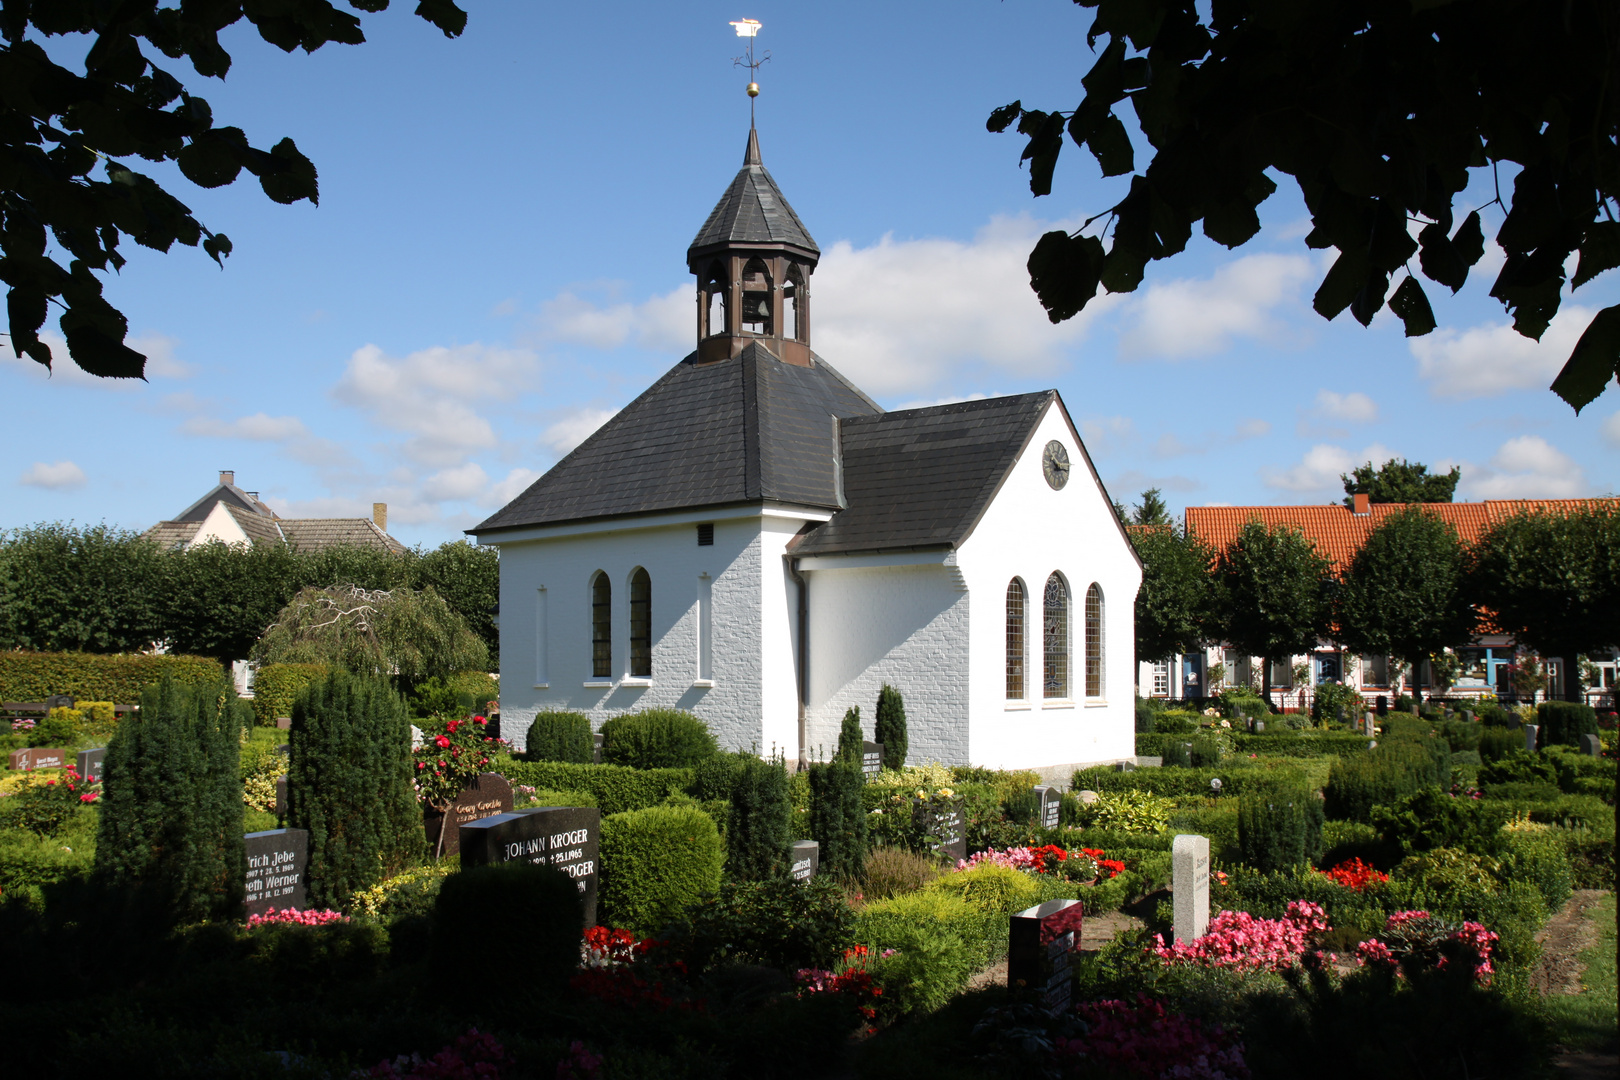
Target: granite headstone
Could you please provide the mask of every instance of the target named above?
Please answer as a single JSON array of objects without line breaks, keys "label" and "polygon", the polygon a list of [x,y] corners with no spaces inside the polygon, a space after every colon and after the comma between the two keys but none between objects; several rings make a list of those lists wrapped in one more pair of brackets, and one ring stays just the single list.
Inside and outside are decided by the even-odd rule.
[{"label": "granite headstone", "polygon": [[[443,857],[459,853],[460,828],[479,819],[512,812],[513,807],[513,795],[511,786],[504,776],[490,771],[481,774],[457,795],[446,812],[442,813],[431,808],[424,809],[424,825],[429,846]],[[449,818],[442,850],[438,848],[440,832]]]},{"label": "granite headstone", "polygon": [[77,771],[82,779],[88,783],[96,783],[102,781],[106,748],[95,748],[78,752],[77,757]]},{"label": "granite headstone", "polygon": [[1071,958],[1082,942],[1083,905],[1076,899],[1055,899],[1014,914],[1009,923],[1008,986],[1013,995],[1033,1002],[1055,1013],[1067,1010],[1072,994]]},{"label": "granite headstone", "polygon": [[1173,927],[1175,941],[1190,942],[1204,936],[1209,918],[1209,888],[1210,872],[1209,839],[1203,836],[1185,834],[1174,837],[1172,850]]},{"label": "granite headstone", "polygon": [[280,910],[303,909],[306,905],[305,879],[308,854],[308,831],[300,829],[277,829],[246,834],[244,838],[246,857],[246,906],[248,915],[262,915],[272,908]]},{"label": "granite headstone", "polygon": [[1042,827],[1050,829],[1058,828],[1060,823],[1061,801],[1061,792],[1058,788],[1049,786],[1035,786],[1038,807],[1037,820]]},{"label": "granite headstone", "polygon": [[967,858],[964,801],[961,797],[945,801],[942,809],[937,802],[913,799],[914,819],[919,830],[925,836],[936,837],[938,852],[954,862]]},{"label": "granite headstone", "polygon": [[1537,745],[1540,726],[1533,724],[1524,724],[1525,744],[1526,750],[1533,753],[1537,751]]},{"label": "granite headstone", "polygon": [[595,925],[599,873],[600,811],[596,808],[542,807],[510,812],[502,812],[463,823],[459,828],[458,846],[462,867],[518,862],[555,866],[569,875],[579,889],[583,903],[585,927]]},{"label": "granite headstone", "polygon": [[290,729],[291,717],[277,717],[275,720],[275,725],[278,730],[286,731]]},{"label": "granite headstone", "polygon": [[1081,805],[1092,805],[1098,802],[1100,798],[1099,793],[1093,790],[1087,789],[1083,789],[1075,794]]},{"label": "granite headstone", "polygon": [[44,703],[47,711],[59,708],[73,708],[75,704],[75,699],[70,695],[58,694],[49,696]]},{"label": "granite headstone", "polygon": [[24,771],[46,768],[67,768],[69,751],[62,748],[52,748],[32,747],[12,752],[9,756],[10,769]]},{"label": "granite headstone", "polygon": [[880,773],[882,768],[883,744],[863,741],[862,746],[862,773],[869,777]]},{"label": "granite headstone", "polygon": [[1594,757],[1602,757],[1602,746],[1600,736],[1593,734],[1583,734],[1580,738],[1581,753]]},{"label": "granite headstone", "polygon": [[790,860],[789,867],[791,879],[796,882],[808,881],[814,877],[819,867],[819,842],[812,840],[801,840],[793,843],[790,848]]},{"label": "granite headstone", "polygon": [[286,774],[282,774],[275,779],[275,806],[274,810],[278,818],[284,818],[288,812],[288,783]]}]

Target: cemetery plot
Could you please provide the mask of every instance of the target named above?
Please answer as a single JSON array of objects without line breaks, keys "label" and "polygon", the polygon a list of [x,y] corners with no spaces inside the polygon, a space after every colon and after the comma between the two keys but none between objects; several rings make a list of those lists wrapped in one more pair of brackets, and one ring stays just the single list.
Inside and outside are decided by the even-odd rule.
[{"label": "cemetery plot", "polygon": [[583,902],[586,927],[595,924],[599,873],[600,811],[594,808],[544,807],[486,816],[460,826],[458,846],[463,867],[519,862],[554,866],[568,874],[578,886]]},{"label": "cemetery plot", "polygon": [[[424,812],[424,824],[429,845],[443,857],[459,853],[460,828],[465,824],[494,815],[510,813],[514,807],[511,784],[499,773],[485,772],[458,794],[444,813],[428,807]],[[441,829],[443,833],[443,847],[439,847]]]},{"label": "cemetery plot", "polygon": [[278,829],[247,834],[244,838],[246,855],[245,895],[248,916],[261,915],[270,910],[303,909],[306,905],[306,876],[308,856],[308,831],[300,829]]},{"label": "cemetery plot", "polygon": [[1027,998],[1055,1013],[1068,1007],[1072,991],[1071,958],[1080,945],[1082,935],[1083,905],[1076,899],[1057,899],[1029,908],[1012,916],[1009,929],[1008,985],[1015,995]]},{"label": "cemetery plot", "polygon": [[802,840],[794,843],[790,850],[790,877],[796,882],[808,881],[814,877],[819,865],[819,843],[812,840]]}]

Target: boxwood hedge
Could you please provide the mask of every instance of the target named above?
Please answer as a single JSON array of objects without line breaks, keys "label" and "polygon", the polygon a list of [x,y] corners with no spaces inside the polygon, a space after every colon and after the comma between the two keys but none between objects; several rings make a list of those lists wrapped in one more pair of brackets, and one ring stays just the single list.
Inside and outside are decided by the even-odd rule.
[{"label": "boxwood hedge", "polygon": [[504,775],[513,786],[521,784],[543,789],[591,792],[605,816],[661,804],[670,794],[684,794],[693,786],[694,772],[690,768],[640,769],[614,765],[579,764],[563,762],[528,762],[502,755],[492,761],[491,770]]}]

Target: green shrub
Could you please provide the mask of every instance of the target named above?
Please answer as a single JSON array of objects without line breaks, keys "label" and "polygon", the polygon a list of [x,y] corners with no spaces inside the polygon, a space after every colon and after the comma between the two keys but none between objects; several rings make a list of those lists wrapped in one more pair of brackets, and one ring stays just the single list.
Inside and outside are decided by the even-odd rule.
[{"label": "green shrub", "polygon": [[673,709],[650,709],[609,719],[602,726],[604,763],[644,769],[665,768],[692,768],[702,761],[719,753],[718,743],[703,721],[690,713]]},{"label": "green shrub", "polygon": [[77,743],[83,714],[78,709],[58,707],[49,710],[46,716],[39,720],[28,734],[28,745],[32,747],[50,747],[73,748]]},{"label": "green shrub", "polygon": [[1319,866],[1330,868],[1357,857],[1366,863],[1379,864],[1387,862],[1384,846],[1377,829],[1367,823],[1338,820],[1328,820],[1323,823],[1322,832],[1323,851],[1319,857]]},{"label": "green shrub", "polygon": [[107,748],[95,864],[97,876],[116,889],[144,889],[165,898],[168,908],[181,920],[235,917],[241,910],[244,894],[243,798],[239,770],[239,735],[231,704],[235,696],[228,681],[194,687],[166,678],[141,693],[140,712],[122,722]]},{"label": "green shrub", "polygon": [[[961,940],[969,950],[968,969],[961,976],[963,980],[978,966],[1005,951],[1007,944],[1005,934],[994,933],[997,926],[1005,927],[1005,919],[986,914],[953,893],[924,890],[870,903],[856,914],[854,939],[878,951],[888,948],[901,949],[905,943],[915,942],[914,930],[936,935],[952,935]],[[952,992],[961,985],[955,982]]]},{"label": "green shrub", "polygon": [[880,847],[871,851],[866,860],[864,870],[863,893],[869,900],[884,899],[919,890],[940,876],[942,871],[933,858],[895,847]]},{"label": "green shrub", "polygon": [[809,821],[811,838],[820,844],[820,871],[849,881],[860,880],[865,862],[868,840],[868,824],[864,801],[864,779],[859,767],[837,762],[812,764],[808,771],[810,791]]},{"label": "green shrub", "polygon": [[1564,838],[1551,831],[1519,831],[1507,830],[1502,833],[1499,846],[1500,876],[1503,881],[1516,881],[1528,883],[1540,893],[1549,915],[1557,912],[1572,894],[1572,869]]},{"label": "green shrub", "polygon": [[252,706],[257,724],[272,727],[278,717],[290,717],[297,698],[310,684],[326,676],[328,669],[325,664],[269,664],[259,668],[254,674]]},{"label": "green shrub", "polygon": [[1211,768],[1217,765],[1221,759],[1222,755],[1220,744],[1213,738],[1208,736],[1201,736],[1192,742],[1188,752],[1190,766],[1197,768]]},{"label": "green shrub", "polygon": [[1303,732],[1291,731],[1268,731],[1256,734],[1237,733],[1233,737],[1234,750],[1240,754],[1254,754],[1289,757],[1347,756],[1368,752],[1371,741],[1366,735],[1344,732],[1312,731]]},{"label": "green shrub", "polygon": [[446,877],[457,871],[456,859],[447,858],[439,861],[415,867],[393,876],[351,896],[347,911],[353,916],[372,919],[387,924],[406,918],[427,918],[431,916],[441,887]]},{"label": "green shrub", "polygon": [[1098,798],[1086,811],[1090,824],[1100,828],[1134,832],[1159,832],[1167,825],[1173,808],[1173,800],[1142,790],[1101,791]]},{"label": "green shrub", "polygon": [[846,711],[841,727],[836,756],[837,760],[858,765],[862,764],[864,751],[864,737],[860,721],[860,710],[858,706],[853,706]]},{"label": "green shrub", "polygon": [[1478,748],[1479,757],[1485,762],[1491,762],[1510,755],[1516,750],[1522,752],[1525,746],[1524,734],[1519,729],[1493,725],[1482,727]]},{"label": "green shrub", "polygon": [[1310,863],[1322,854],[1322,831],[1324,816],[1322,802],[1303,785],[1241,796],[1239,802],[1238,825],[1239,841],[1244,861],[1259,870],[1268,872]]},{"label": "green shrub", "polygon": [[1155,730],[1155,720],[1158,710],[1147,700],[1137,698],[1135,704],[1135,731],[1139,734],[1152,734]]},{"label": "green shrub", "polygon": [[66,694],[77,700],[130,704],[139,700],[142,689],[166,676],[186,686],[213,685],[225,676],[218,661],[198,656],[130,654],[106,655],[76,652],[36,652],[0,650],[0,701],[44,702],[52,694]]},{"label": "green shrub", "polygon": [[1160,746],[1161,767],[1180,768],[1191,768],[1193,764],[1192,751],[1192,744],[1180,736],[1176,736]]},{"label": "green shrub", "polygon": [[0,800],[0,904],[19,900],[66,879],[89,874],[94,861],[99,820],[96,807],[89,807],[72,814],[50,835],[40,836],[12,818],[19,795]]},{"label": "green shrub", "polygon": [[1499,848],[1498,833],[1508,816],[1497,804],[1449,795],[1431,786],[1388,804],[1375,805],[1370,812],[1370,821],[1379,831],[1386,843],[1398,846],[1403,854],[1409,855],[1443,847],[1484,855],[1491,855]]},{"label": "green shrub", "polygon": [[485,939],[493,912],[521,931],[505,936],[501,948],[529,984],[560,991],[579,962],[583,917],[579,892],[572,879],[559,868],[516,862],[467,868],[444,878],[435,901],[432,918],[434,964],[441,970],[454,970],[466,962],[469,949]]},{"label": "green shrub", "polygon": [[1243,715],[1265,717],[1272,713],[1271,705],[1254,690],[1243,686],[1231,686],[1222,690],[1219,696],[1219,707],[1224,717],[1231,718]]},{"label": "green shrub", "polygon": [[758,880],[785,870],[789,847],[792,843],[788,777],[784,759],[778,758],[767,762],[751,754],[742,754],[727,800],[729,804],[726,820],[727,869],[730,876],[739,880]]},{"label": "green shrub", "polygon": [[491,771],[499,772],[514,785],[522,784],[539,789],[589,791],[594,797],[605,816],[662,804],[671,794],[686,792],[694,783],[694,769],[638,769],[614,765],[597,765],[556,762],[528,762],[498,755],[491,763]]},{"label": "green shrub", "polygon": [[884,990],[880,1012],[886,1016],[927,1013],[940,1008],[960,992],[981,962],[972,944],[958,933],[924,924],[910,925],[888,921],[879,924],[874,920],[866,938],[881,937],[882,941],[869,944],[880,952],[890,949],[894,952],[871,962],[868,967]]},{"label": "green shrub", "polygon": [[1558,745],[1579,746],[1581,736],[1587,734],[1597,734],[1599,730],[1595,710],[1592,706],[1581,703],[1562,701],[1546,701],[1537,705],[1537,722],[1540,727],[1538,741],[1543,748]]},{"label": "green shrub", "polygon": [[342,909],[354,894],[415,863],[425,848],[423,817],[414,789],[409,726],[404,703],[385,679],[339,671],[306,687],[294,703],[289,734],[290,756],[287,785],[289,826],[309,830],[308,897],[313,906]]},{"label": "green shrub", "polygon": [[1211,779],[1222,779],[1221,795],[1228,796],[1287,783],[1307,783],[1307,772],[1303,767],[1291,763],[1273,762],[1254,763],[1244,759],[1226,761],[1220,768],[1200,769],[1170,767],[1144,768],[1122,773],[1111,766],[1098,766],[1079,770],[1072,775],[1070,787],[1074,790],[1091,790],[1099,792],[1138,790],[1175,798],[1190,797],[1204,798],[1214,794]]},{"label": "green shrub", "polygon": [[1439,785],[1434,760],[1426,748],[1409,743],[1394,742],[1381,745],[1372,752],[1334,761],[1325,790],[1326,812],[1329,817],[1369,822],[1373,806],[1390,804],[1422,787]]},{"label": "green shrub", "polygon": [[698,974],[719,963],[759,964],[791,972],[808,967],[830,969],[853,942],[854,916],[840,887],[831,878],[817,877],[799,884],[784,877],[763,881],[725,883],[716,895],[708,896],[687,907],[683,915],[670,925],[664,938],[672,957],[686,962],[691,972]]},{"label": "green shrub", "polygon": [[909,746],[906,717],[903,700],[899,690],[885,683],[881,689],[876,708],[874,741],[883,746],[883,766],[887,769],[902,769],[906,764]]},{"label": "green shrub", "polygon": [[1184,735],[1194,733],[1199,729],[1202,718],[1196,713],[1183,710],[1167,710],[1156,714],[1154,721],[1154,733],[1166,735]]},{"label": "green shrub", "polygon": [[974,909],[988,915],[1009,915],[1041,902],[1043,898],[1041,885],[1037,878],[1025,872],[989,863],[983,863],[966,870],[949,872],[928,885],[926,890],[957,896]]},{"label": "green shrub", "polygon": [[600,898],[606,923],[650,933],[659,930],[665,923],[719,888],[724,851],[719,832],[711,818],[695,807],[653,807],[608,816],[602,820]]},{"label": "green shrub", "polygon": [[527,732],[524,757],[530,761],[554,761],[578,764],[592,764],[594,757],[594,739],[590,719],[582,713],[546,710],[537,712]]},{"label": "green shrub", "polygon": [[360,922],[350,923],[337,922],[323,925],[269,924],[244,930],[245,953],[257,982],[269,983],[282,993],[308,993],[316,987],[333,986],[375,977],[385,965],[389,953],[387,932],[375,923]]},{"label": "green shrub", "polygon": [[1359,721],[1366,707],[1364,698],[1356,688],[1336,683],[1324,683],[1316,688],[1311,710],[1312,719],[1318,723],[1339,721],[1338,714],[1341,706],[1344,712],[1344,722],[1354,725]]}]

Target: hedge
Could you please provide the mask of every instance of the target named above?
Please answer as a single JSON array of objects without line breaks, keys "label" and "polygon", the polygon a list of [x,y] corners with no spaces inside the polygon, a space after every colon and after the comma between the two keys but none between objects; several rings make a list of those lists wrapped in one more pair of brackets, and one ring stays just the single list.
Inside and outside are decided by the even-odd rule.
[{"label": "hedge", "polygon": [[591,764],[594,757],[594,742],[590,719],[582,713],[556,710],[544,710],[536,713],[527,731],[525,742],[525,755],[529,760]]},{"label": "hedge", "polygon": [[688,806],[659,806],[606,816],[602,821],[600,845],[602,924],[626,927],[649,933],[656,932],[691,905],[719,890],[725,851],[720,835],[712,819],[699,808]]},{"label": "hedge", "polygon": [[521,966],[525,987],[555,994],[564,988],[579,962],[582,919],[580,896],[572,879],[556,867],[521,863],[475,866],[444,877],[435,899],[432,917],[432,958],[438,970],[454,970],[464,963],[473,931],[496,911],[520,932],[509,934],[500,949],[509,962]]},{"label": "hedge", "polygon": [[41,702],[54,694],[69,694],[77,700],[101,701],[128,704],[138,701],[142,688],[160,681],[166,675],[184,685],[202,685],[217,682],[225,676],[222,666],[213,659],[198,656],[129,654],[103,655],[93,653],[9,651],[0,653],[0,701]]},{"label": "hedge", "polygon": [[1586,704],[1563,701],[1547,701],[1537,705],[1537,719],[1539,727],[1539,742],[1542,747],[1561,745],[1579,746],[1581,735],[1599,733],[1595,708]]},{"label": "hedge", "polygon": [[1306,772],[1296,766],[1267,763],[1261,766],[1241,765],[1231,768],[1142,768],[1124,773],[1111,766],[1097,766],[1076,771],[1071,778],[1072,790],[1116,791],[1142,790],[1173,797],[1208,796],[1214,793],[1210,781],[1216,778],[1222,779],[1221,795],[1228,796],[1250,791],[1274,788],[1281,784],[1308,783]]},{"label": "hedge", "polygon": [[702,719],[682,710],[655,708],[611,718],[602,725],[604,763],[647,769],[664,768],[691,768],[720,752],[717,741]]},{"label": "hedge", "polygon": [[[1374,753],[1336,761],[1324,791],[1327,815],[1332,818],[1368,822],[1374,806],[1386,806],[1427,786],[1444,786],[1438,773],[1436,759],[1429,746],[1413,741],[1391,741],[1384,744]],[[1449,750],[1444,755],[1448,777],[1450,766]]]},{"label": "hedge", "polygon": [[692,769],[636,769],[625,766],[523,761],[503,755],[492,761],[491,770],[503,774],[513,786],[523,784],[537,788],[570,791],[588,791],[596,798],[604,816],[642,809],[662,803],[669,795],[685,793],[693,786],[694,773]]},{"label": "hedge", "polygon": [[326,675],[328,670],[325,664],[271,664],[260,668],[254,676],[252,705],[257,723],[262,726],[272,726],[277,718],[290,717],[297,697],[307,686]]},{"label": "hedge", "polygon": [[[1285,731],[1256,734],[1233,734],[1232,739],[1234,752],[1245,755],[1252,754],[1302,758],[1332,755],[1342,756],[1366,752],[1372,742],[1367,736],[1341,732],[1307,733]],[[1197,741],[1197,734],[1139,734],[1135,735],[1135,754],[1142,756],[1159,756],[1168,759],[1173,747]]]}]

